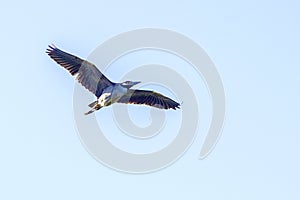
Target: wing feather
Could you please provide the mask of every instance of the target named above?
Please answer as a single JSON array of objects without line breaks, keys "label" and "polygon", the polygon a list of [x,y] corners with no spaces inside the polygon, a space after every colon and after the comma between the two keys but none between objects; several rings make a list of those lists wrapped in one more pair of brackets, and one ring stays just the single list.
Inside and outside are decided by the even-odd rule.
[{"label": "wing feather", "polygon": [[143,104],[151,106],[162,109],[172,109],[177,110],[175,109],[180,109],[180,104],[173,100],[159,93],[153,92],[154,91],[142,90],[134,90],[130,89],[127,94],[122,97],[117,101],[120,103],[140,104]]},{"label": "wing feather", "polygon": [[76,79],[87,89],[98,97],[101,95],[103,90],[107,87],[113,84],[110,80],[105,77],[97,68],[95,65],[89,62],[78,57],[63,51],[54,46],[49,46],[49,47],[46,51],[47,54],[56,62],[63,67],[69,71],[72,76],[73,76],[77,75]]}]

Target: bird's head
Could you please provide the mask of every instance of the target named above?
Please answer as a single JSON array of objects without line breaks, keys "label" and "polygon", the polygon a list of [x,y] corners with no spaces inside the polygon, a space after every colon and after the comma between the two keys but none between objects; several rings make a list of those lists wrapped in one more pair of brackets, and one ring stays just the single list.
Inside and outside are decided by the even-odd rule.
[{"label": "bird's head", "polygon": [[122,86],[127,88],[128,89],[132,87],[137,84],[142,83],[139,81],[135,81],[137,82],[131,81],[126,81],[120,84],[122,85]]}]

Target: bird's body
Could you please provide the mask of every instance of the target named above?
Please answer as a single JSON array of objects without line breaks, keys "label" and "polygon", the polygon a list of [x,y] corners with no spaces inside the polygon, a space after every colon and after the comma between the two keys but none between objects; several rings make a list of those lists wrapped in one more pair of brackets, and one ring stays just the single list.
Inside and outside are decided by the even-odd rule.
[{"label": "bird's body", "polygon": [[128,92],[128,89],[124,87],[120,84],[114,84],[114,85],[109,87],[105,89],[103,93],[100,97],[99,99],[101,99],[102,96],[104,96],[104,99],[108,93],[110,95],[108,96],[111,102],[111,104],[116,102],[123,96]]},{"label": "bird's body", "polygon": [[119,84],[115,84],[111,86],[110,86],[104,90],[100,97],[99,96],[98,103],[102,106],[109,106],[109,105],[114,103],[124,95],[126,94],[128,89],[123,87]]},{"label": "bird's body", "polygon": [[86,115],[92,113],[97,110],[101,109],[103,107],[108,106],[114,103],[121,103],[144,104],[158,108],[163,109],[172,109],[176,110],[181,105],[170,98],[155,92],[146,90],[135,90],[129,88],[141,82],[126,81],[122,83],[115,83],[106,78],[97,68],[96,66],[89,62],[81,59],[75,56],[65,52],[61,50],[54,46],[49,46],[46,52],[48,55],[60,65],[66,69],[74,76],[76,75],[76,79],[87,89],[94,94],[98,99],[88,106],[92,109],[86,113]]}]

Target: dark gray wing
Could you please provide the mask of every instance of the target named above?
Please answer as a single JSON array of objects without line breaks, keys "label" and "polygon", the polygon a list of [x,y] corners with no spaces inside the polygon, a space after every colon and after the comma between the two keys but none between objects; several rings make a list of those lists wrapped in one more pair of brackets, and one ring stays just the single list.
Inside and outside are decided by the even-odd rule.
[{"label": "dark gray wing", "polygon": [[89,62],[80,58],[65,52],[61,50],[54,46],[49,46],[49,47],[46,51],[47,54],[55,61],[60,65],[66,69],[71,73],[72,76],[77,75],[76,79],[87,89],[98,97],[101,96],[103,89],[113,84],[110,80],[105,77],[97,68],[96,66]]},{"label": "dark gray wing", "polygon": [[163,109],[173,109],[175,110],[180,108],[180,104],[169,98],[163,95],[152,91],[142,90],[134,90],[130,89],[127,94],[121,97],[118,101],[120,103],[142,104],[144,104],[158,108]]}]

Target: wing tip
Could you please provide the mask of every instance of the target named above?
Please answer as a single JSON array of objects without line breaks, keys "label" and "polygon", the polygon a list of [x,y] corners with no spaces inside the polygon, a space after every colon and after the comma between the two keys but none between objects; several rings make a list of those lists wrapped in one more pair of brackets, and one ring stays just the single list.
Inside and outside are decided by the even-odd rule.
[{"label": "wing tip", "polygon": [[171,105],[173,106],[169,108],[172,108],[174,110],[181,109],[180,105],[181,106],[180,104],[176,102],[176,104],[175,105]]},{"label": "wing tip", "polygon": [[52,44],[47,46],[49,47],[46,49],[46,53],[49,55],[54,51],[59,49],[52,43]]}]

